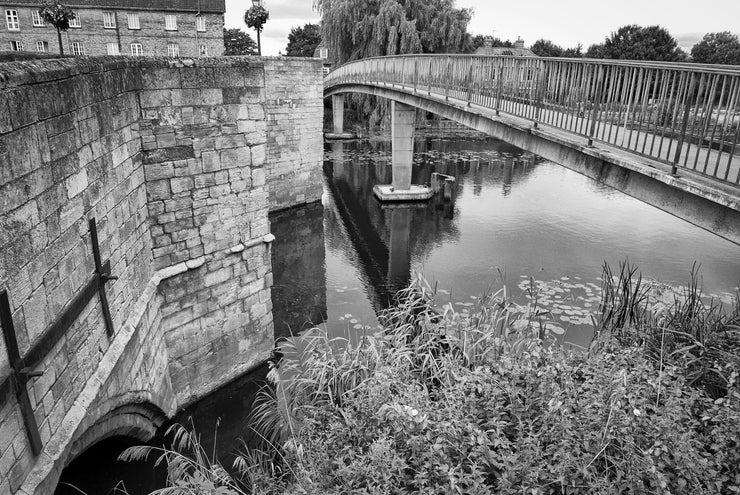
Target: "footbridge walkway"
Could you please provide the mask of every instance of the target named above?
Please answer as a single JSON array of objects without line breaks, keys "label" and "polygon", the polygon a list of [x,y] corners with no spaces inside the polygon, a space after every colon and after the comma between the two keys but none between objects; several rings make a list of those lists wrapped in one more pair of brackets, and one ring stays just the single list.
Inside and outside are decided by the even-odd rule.
[{"label": "footbridge walkway", "polygon": [[[598,179],[738,242],[740,241],[740,67],[693,64],[632,61],[456,55],[413,55],[371,58],[348,63],[333,70],[324,80],[324,97],[335,97],[335,129],[341,130],[343,93],[365,93],[393,100],[394,134],[408,118],[395,119],[406,105],[435,113],[482,131]],[[717,212],[699,211],[718,207]],[[728,219],[738,224],[726,225]]]}]

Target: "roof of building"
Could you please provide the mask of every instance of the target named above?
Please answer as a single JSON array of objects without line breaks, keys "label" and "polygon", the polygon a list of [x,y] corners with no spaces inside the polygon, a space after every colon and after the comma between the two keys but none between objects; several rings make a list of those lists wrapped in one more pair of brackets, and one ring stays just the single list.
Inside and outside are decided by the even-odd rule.
[{"label": "roof of building", "polygon": [[[140,10],[175,11],[190,12],[225,13],[225,0],[72,0],[64,4],[72,8],[118,9],[127,10]],[[4,6],[17,6],[40,7],[40,0],[0,0],[0,4]]]},{"label": "roof of building", "polygon": [[520,38],[518,38],[513,47],[492,47],[493,37],[491,36],[487,36],[484,41],[484,45],[478,48],[473,54],[480,55],[513,56],[518,57],[536,57],[536,54],[529,49],[524,47],[524,41]]}]

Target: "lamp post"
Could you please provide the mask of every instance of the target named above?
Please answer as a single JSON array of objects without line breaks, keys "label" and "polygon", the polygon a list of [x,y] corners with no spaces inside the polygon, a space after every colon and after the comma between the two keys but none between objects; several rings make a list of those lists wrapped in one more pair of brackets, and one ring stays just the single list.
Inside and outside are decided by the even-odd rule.
[{"label": "lamp post", "polygon": [[259,54],[261,57],[261,44],[260,33],[265,23],[269,17],[269,13],[262,5],[262,0],[252,0],[252,6],[245,14],[244,19],[247,26],[255,29],[257,33],[258,56]]}]

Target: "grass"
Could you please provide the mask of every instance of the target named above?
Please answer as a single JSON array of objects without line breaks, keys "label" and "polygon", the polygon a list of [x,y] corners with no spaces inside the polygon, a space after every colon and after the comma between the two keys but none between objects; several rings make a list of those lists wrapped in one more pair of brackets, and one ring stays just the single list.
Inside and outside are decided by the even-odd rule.
[{"label": "grass", "polygon": [[[280,345],[284,358],[269,371],[270,387],[263,390],[251,414],[251,425],[263,442],[244,451],[235,463],[233,478],[201,451],[186,432],[179,432],[177,446],[189,452],[189,462],[168,451],[159,459],[173,464],[170,485],[189,487],[196,481],[209,490],[222,488],[228,493],[740,493],[740,299],[730,309],[703,295],[696,266],[686,290],[668,303],[656,303],[637,269],[624,262],[616,274],[605,264],[600,308],[594,318],[595,334],[588,352],[568,352],[548,333],[548,315],[540,310],[535,296],[527,306],[516,305],[504,288],[481,299],[469,314],[458,314],[449,305],[441,313],[431,308],[434,291],[421,277],[398,296],[397,304],[379,317],[385,331],[364,335],[355,343],[313,329]],[[140,447],[127,458],[141,457],[148,451]]]}]

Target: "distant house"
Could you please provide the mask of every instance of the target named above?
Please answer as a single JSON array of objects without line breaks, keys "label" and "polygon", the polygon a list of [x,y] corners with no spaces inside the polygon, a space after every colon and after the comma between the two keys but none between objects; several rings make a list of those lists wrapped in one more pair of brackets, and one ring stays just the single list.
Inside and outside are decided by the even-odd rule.
[{"label": "distant house", "polygon": [[484,45],[478,48],[475,52],[476,55],[489,55],[504,56],[527,57],[537,57],[530,49],[524,47],[524,41],[519,37],[514,44],[514,47],[493,47],[493,36],[486,36],[484,40]]},{"label": "distant house", "polygon": [[[68,31],[62,34],[63,51],[69,55],[112,55],[185,57],[220,56],[224,50],[223,35],[225,0],[70,0],[63,2],[77,14]],[[59,53],[57,30],[42,19],[39,13],[41,0],[0,0],[0,15],[4,14],[6,23],[0,25],[0,51],[25,51]]]},{"label": "distant house", "polygon": [[330,56],[328,45],[322,40],[320,44],[316,48],[313,55],[314,58],[319,58],[323,60],[323,70],[325,76],[330,72],[334,62],[333,57]]}]

